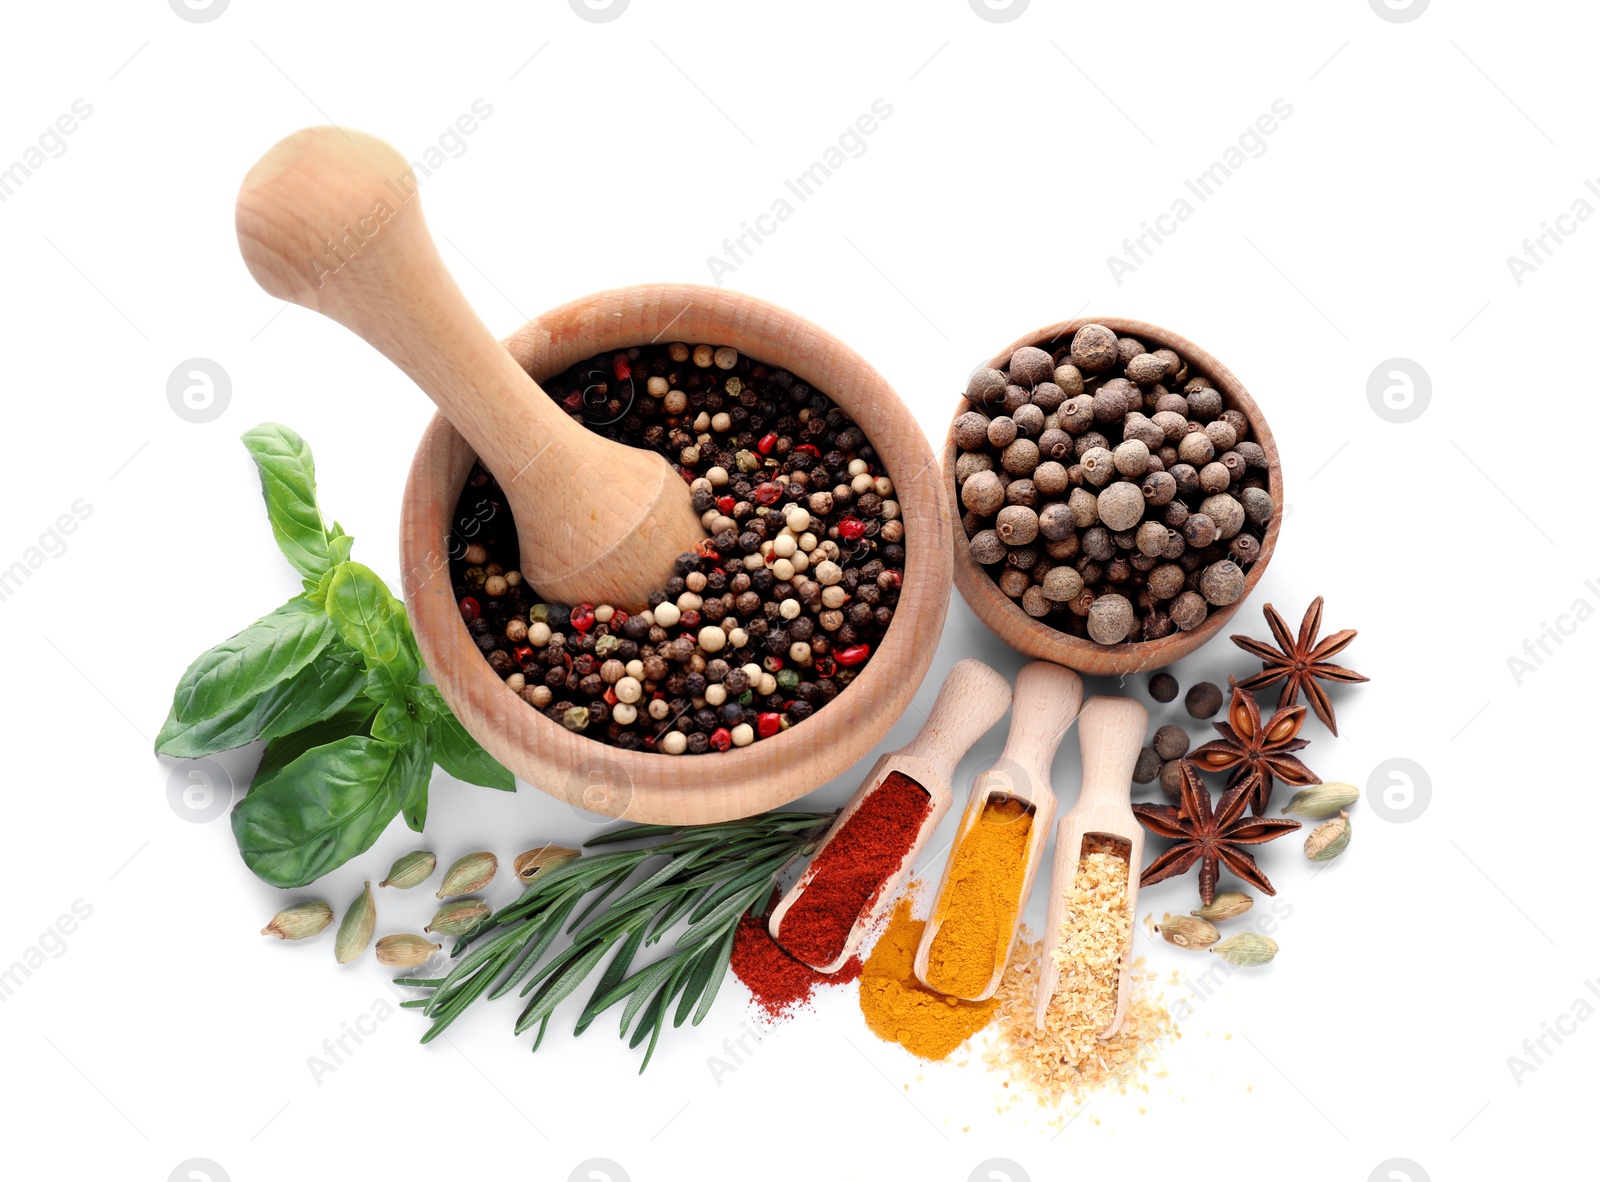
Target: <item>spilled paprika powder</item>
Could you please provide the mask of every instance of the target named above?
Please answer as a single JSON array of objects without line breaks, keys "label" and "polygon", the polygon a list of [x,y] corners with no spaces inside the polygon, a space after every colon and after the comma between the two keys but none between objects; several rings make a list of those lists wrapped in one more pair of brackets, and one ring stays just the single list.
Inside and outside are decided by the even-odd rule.
[{"label": "spilled paprika powder", "polygon": [[931,795],[913,779],[894,771],[872,790],[815,859],[804,890],[782,918],[778,938],[785,950],[810,965],[829,965],[839,957],[858,918],[878,901],[889,877],[899,869],[933,807]]},{"label": "spilled paprika powder", "polygon": [[844,984],[856,979],[862,967],[860,958],[853,958],[833,975],[819,973],[789,955],[772,940],[767,929],[767,917],[748,914],[741,917],[735,935],[730,964],[735,974],[749,991],[757,1007],[769,1021],[780,1020],[806,1004],[818,988],[832,984]]},{"label": "spilled paprika powder", "polygon": [[998,794],[991,796],[952,854],[945,881],[933,914],[940,925],[930,947],[926,982],[943,994],[964,998],[976,997],[988,987],[996,967],[1007,959],[1020,907],[1033,819],[1032,807],[1019,798]]}]

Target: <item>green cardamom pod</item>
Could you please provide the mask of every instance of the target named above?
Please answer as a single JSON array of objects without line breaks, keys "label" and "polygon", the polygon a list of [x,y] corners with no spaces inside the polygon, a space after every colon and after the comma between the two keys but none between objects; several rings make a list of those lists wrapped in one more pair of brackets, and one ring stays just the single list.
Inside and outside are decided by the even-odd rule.
[{"label": "green cardamom pod", "polygon": [[424,931],[451,936],[464,936],[474,929],[491,914],[491,910],[487,903],[473,899],[447,903],[439,908]]},{"label": "green cardamom pod", "polygon": [[1279,951],[1277,943],[1269,937],[1253,932],[1243,932],[1209,948],[1212,953],[1222,956],[1228,963],[1238,966],[1253,966],[1270,962]]},{"label": "green cardamom pod", "polygon": [[442,946],[415,934],[396,934],[383,937],[377,943],[375,952],[379,963],[389,967],[412,968],[425,963],[432,954]]},{"label": "green cardamom pod", "polygon": [[261,931],[262,935],[271,935],[283,940],[298,940],[317,935],[333,921],[333,911],[326,902],[316,901],[299,904],[279,911]]},{"label": "green cardamom pod", "polygon": [[376,909],[369,880],[367,881],[360,896],[352,903],[341,922],[336,936],[335,949],[336,961],[341,964],[348,963],[360,957],[371,941],[375,929]]},{"label": "green cardamom pod", "polygon": [[1207,948],[1216,943],[1221,937],[1216,927],[1203,918],[1175,917],[1166,913],[1156,930],[1167,942],[1179,947],[1200,950]]},{"label": "green cardamom pod", "polygon": [[1329,861],[1339,856],[1348,847],[1351,831],[1348,813],[1341,812],[1337,818],[1326,822],[1313,830],[1304,843],[1304,850],[1308,859],[1319,862]]},{"label": "green cardamom pod", "polygon": [[473,893],[483,888],[494,878],[498,868],[498,860],[494,854],[485,851],[462,856],[447,871],[436,897],[441,899]]},{"label": "green cardamom pod", "polygon": [[1210,921],[1215,921],[1231,919],[1250,910],[1253,905],[1253,899],[1243,892],[1231,891],[1217,894],[1212,903],[1190,913],[1193,916]]},{"label": "green cardamom pod", "polygon": [[514,862],[514,869],[519,879],[525,883],[530,881],[543,871],[552,871],[580,858],[580,850],[548,844],[525,852],[517,857]]},{"label": "green cardamom pod", "polygon": [[407,854],[396,860],[391,867],[386,878],[380,884],[380,888],[392,886],[401,889],[409,889],[420,884],[430,877],[437,865],[437,856],[432,852],[419,850]]},{"label": "green cardamom pod", "polygon": [[1335,782],[1313,785],[1298,791],[1281,811],[1285,815],[1292,814],[1315,819],[1323,819],[1331,817],[1355,804],[1359,800],[1360,794],[1358,789],[1349,784]]}]

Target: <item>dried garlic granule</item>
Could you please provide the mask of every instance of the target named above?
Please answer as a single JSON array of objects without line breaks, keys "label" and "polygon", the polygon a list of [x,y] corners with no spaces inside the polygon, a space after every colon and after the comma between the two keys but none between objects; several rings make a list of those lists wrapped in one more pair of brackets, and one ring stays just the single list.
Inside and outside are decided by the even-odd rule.
[{"label": "dried garlic granule", "polygon": [[1088,1094],[1114,1085],[1122,1092],[1153,1061],[1161,1043],[1177,1032],[1161,995],[1155,993],[1155,972],[1130,972],[1130,993],[1123,1023],[1112,1039],[1098,1038],[1115,1013],[1122,956],[1130,945],[1132,919],[1127,906],[1129,863],[1120,843],[1087,841],[1065,903],[1056,960],[1059,966],[1058,984],[1047,1010],[1044,1029],[1035,1026],[1035,993],[1041,944],[1019,944],[996,994],[999,1006],[985,1063],[1015,1080],[1043,1106],[1055,1107],[1068,1097],[1079,1103]]}]

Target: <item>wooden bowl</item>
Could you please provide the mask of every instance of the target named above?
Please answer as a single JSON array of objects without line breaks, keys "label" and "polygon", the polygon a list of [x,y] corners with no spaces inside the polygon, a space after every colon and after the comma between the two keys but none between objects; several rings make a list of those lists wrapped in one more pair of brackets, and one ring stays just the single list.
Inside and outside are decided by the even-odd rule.
[{"label": "wooden bowl", "polygon": [[446,701],[469,732],[519,777],[545,792],[593,812],[645,823],[706,823],[747,816],[791,802],[847,769],[871,750],[905,710],[930,666],[948,610],[953,546],[951,508],[934,453],[916,420],[881,375],[835,337],[788,311],[746,295],[704,286],[659,283],[589,295],[538,317],[503,342],[515,359],[541,383],[594,355],[642,344],[675,341],[728,345],[762,362],[785,368],[832,399],[859,423],[893,479],[905,526],[905,581],[886,637],[850,685],[806,721],[776,736],[727,752],[677,756],[624,750],[575,734],[528,705],[497,676],[473,644],[455,601],[449,575],[450,531],[454,512],[475,456],[445,416],[436,415],[423,435],[409,474],[401,523],[401,559],[406,602],[422,654]]},{"label": "wooden bowl", "polygon": [[[1232,605],[1211,609],[1201,627],[1153,641],[1128,642],[1107,646],[1068,634],[1026,614],[1018,603],[1004,594],[986,568],[971,558],[959,519],[953,527],[955,584],[972,610],[989,629],[1018,652],[1066,666],[1087,674],[1118,675],[1161,668],[1195,651],[1220,632],[1261,579],[1273,554],[1282,519],[1283,495],[1281,467],[1275,441],[1260,408],[1236,376],[1217,359],[1182,336],[1143,321],[1110,317],[1079,317],[1019,338],[986,364],[1000,369],[1018,347],[1033,345],[1049,350],[1087,324],[1098,322],[1121,336],[1134,336],[1152,348],[1170,347],[1188,362],[1191,371],[1207,376],[1228,406],[1239,410],[1250,422],[1253,437],[1267,453],[1269,489],[1276,511],[1263,536],[1260,556],[1246,572],[1245,593]],[[951,435],[947,437],[944,455],[945,487],[953,505],[960,505],[953,478],[958,449]],[[963,397],[951,423],[972,406]]]}]

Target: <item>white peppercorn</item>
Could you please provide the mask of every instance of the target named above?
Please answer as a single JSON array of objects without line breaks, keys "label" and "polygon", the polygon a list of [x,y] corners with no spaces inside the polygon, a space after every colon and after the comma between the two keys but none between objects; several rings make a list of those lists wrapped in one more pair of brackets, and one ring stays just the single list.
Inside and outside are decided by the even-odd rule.
[{"label": "white peppercorn", "polygon": [[1245,588],[1245,576],[1240,567],[1232,560],[1223,560],[1206,567],[1200,575],[1199,589],[1209,603],[1216,606],[1226,606],[1236,602],[1243,596]]},{"label": "white peppercorn", "polygon": [[997,517],[995,531],[1003,542],[1011,546],[1023,546],[1033,541],[1039,532],[1039,518],[1032,509],[1019,505],[1012,505],[1001,509]]},{"label": "white peppercorn", "polygon": [[1134,622],[1133,606],[1124,596],[1112,593],[1095,599],[1088,611],[1088,633],[1097,644],[1110,645],[1124,641],[1132,630]]}]

